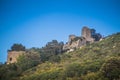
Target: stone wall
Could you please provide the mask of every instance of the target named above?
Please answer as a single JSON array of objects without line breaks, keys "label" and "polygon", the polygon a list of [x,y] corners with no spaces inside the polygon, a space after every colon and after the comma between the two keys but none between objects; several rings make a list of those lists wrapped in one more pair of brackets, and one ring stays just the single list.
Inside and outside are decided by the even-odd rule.
[{"label": "stone wall", "polygon": [[85,26],[85,27],[82,28],[82,35],[81,33],[82,37],[86,38],[87,41],[91,42],[95,41],[94,40],[91,35],[92,35],[93,30],[92,30]]},{"label": "stone wall", "polygon": [[93,43],[94,41],[98,41],[102,38],[101,34],[95,32],[97,31],[95,29],[91,29],[86,26],[85,25],[82,29],[81,34],[81,36],[69,35],[69,39],[67,43],[63,46],[63,50],[65,51],[69,51],[67,52],[71,51],[72,48],[72,52],[74,48],[75,49],[83,46],[87,44],[88,43]]},{"label": "stone wall", "polygon": [[7,62],[7,64],[13,63],[17,62],[17,58],[21,55],[25,53],[25,51],[8,51]]},{"label": "stone wall", "polygon": [[85,27],[82,28],[82,37],[89,38],[91,38],[91,32],[89,28],[85,26]]},{"label": "stone wall", "polygon": [[72,50],[80,47],[84,45],[86,45],[86,39],[83,37],[77,37],[73,38],[70,42],[69,40],[63,47],[63,51],[69,50],[73,49]]},{"label": "stone wall", "polygon": [[72,34],[73,35],[69,35],[69,41],[67,42],[71,42],[71,39],[72,41],[75,37],[76,39],[76,36]]}]

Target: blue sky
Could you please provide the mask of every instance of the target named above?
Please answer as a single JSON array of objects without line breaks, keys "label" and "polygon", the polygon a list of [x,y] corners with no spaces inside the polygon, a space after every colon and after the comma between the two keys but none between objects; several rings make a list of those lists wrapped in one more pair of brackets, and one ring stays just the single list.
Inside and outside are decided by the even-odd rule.
[{"label": "blue sky", "polygon": [[68,35],[73,34],[80,36],[81,34],[81,28],[84,26],[88,26],[91,28],[95,28],[97,32],[101,33],[101,34],[106,36],[113,33],[120,32],[120,0],[0,0],[0,62],[5,62],[7,58],[7,50],[15,43],[22,43],[26,48],[37,47],[41,47],[45,45],[48,42],[54,39],[59,40],[57,41],[62,41],[66,42],[68,38]]}]

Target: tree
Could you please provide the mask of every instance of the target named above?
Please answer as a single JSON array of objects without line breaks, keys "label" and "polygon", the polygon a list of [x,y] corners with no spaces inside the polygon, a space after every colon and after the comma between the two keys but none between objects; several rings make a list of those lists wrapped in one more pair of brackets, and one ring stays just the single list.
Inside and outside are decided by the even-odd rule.
[{"label": "tree", "polygon": [[25,51],[25,46],[24,46],[21,44],[15,44],[17,43],[13,44],[12,48],[11,46],[11,51]]},{"label": "tree", "polygon": [[7,64],[9,65],[3,64],[0,68],[0,80],[19,80],[17,78],[19,74],[20,76],[20,72],[19,72],[17,67],[15,63],[11,63],[13,64]]},{"label": "tree", "polygon": [[33,61],[29,59],[29,58],[24,55],[22,55],[18,57],[17,61],[17,65],[18,65],[20,70],[23,71],[24,71],[32,67],[33,67]]},{"label": "tree", "polygon": [[33,52],[31,53],[27,53],[24,55],[20,55],[17,60],[17,64],[20,70],[23,71],[24,71],[38,65],[40,62],[40,55],[37,53]]},{"label": "tree", "polygon": [[60,61],[60,57],[56,55],[58,55],[62,53],[62,48],[64,44],[63,42],[59,42],[56,40],[52,40],[52,41],[47,43],[46,46],[41,48],[39,52],[40,52],[41,60],[43,62],[47,61],[58,62]]}]

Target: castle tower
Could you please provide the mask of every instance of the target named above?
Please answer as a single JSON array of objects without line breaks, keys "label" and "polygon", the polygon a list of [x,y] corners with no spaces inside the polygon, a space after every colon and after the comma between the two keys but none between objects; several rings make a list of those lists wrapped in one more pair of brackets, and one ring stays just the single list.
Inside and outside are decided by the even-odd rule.
[{"label": "castle tower", "polygon": [[91,32],[89,28],[85,26],[85,27],[82,28],[82,37],[89,38],[91,37]]},{"label": "castle tower", "polygon": [[[81,32],[82,37],[84,37],[87,41],[91,42],[95,41],[94,40],[91,35],[93,35],[91,33],[91,29],[87,28],[89,27],[84,26],[82,29],[82,34]],[[94,31],[93,30],[93,32],[94,32]]]},{"label": "castle tower", "polygon": [[24,51],[8,51],[7,61],[7,65],[8,64],[17,62],[17,58],[21,55],[22,55],[26,52]]}]

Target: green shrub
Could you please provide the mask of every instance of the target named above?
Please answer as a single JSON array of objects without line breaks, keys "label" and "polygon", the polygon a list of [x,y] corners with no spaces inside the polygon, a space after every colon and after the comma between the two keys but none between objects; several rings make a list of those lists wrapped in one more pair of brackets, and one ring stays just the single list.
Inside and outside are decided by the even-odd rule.
[{"label": "green shrub", "polygon": [[83,80],[107,80],[109,79],[105,78],[97,72],[96,73],[92,72],[88,73],[86,73],[88,74],[81,77],[82,79]]},{"label": "green shrub", "polygon": [[108,80],[115,80],[113,79],[117,80],[115,79],[120,79],[120,58],[118,57],[115,57],[108,59],[102,66],[100,70],[103,75],[104,76],[108,78],[110,79]]},{"label": "green shrub", "polygon": [[25,46],[24,46],[21,44],[16,44],[16,43],[12,45],[11,48],[12,51],[25,51]]},{"label": "green shrub", "polygon": [[82,71],[82,68],[79,63],[73,63],[69,65],[66,67],[65,73],[67,77],[69,77],[80,76]]},{"label": "green shrub", "polygon": [[28,77],[29,76],[22,77],[21,80],[65,80],[63,74],[60,70],[56,70],[54,71],[46,72],[39,74],[33,74]]},{"label": "green shrub", "polygon": [[17,78],[20,73],[16,65],[17,64],[11,64],[7,65],[3,65],[1,68],[0,66],[0,80],[13,80],[13,77],[15,80],[16,76]]},{"label": "green shrub", "polygon": [[24,71],[33,67],[37,65],[39,62],[38,60],[32,59],[32,58],[25,55],[20,55],[17,60],[17,63],[16,63],[18,67],[21,71]]}]

